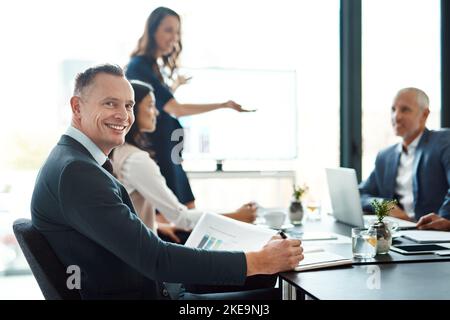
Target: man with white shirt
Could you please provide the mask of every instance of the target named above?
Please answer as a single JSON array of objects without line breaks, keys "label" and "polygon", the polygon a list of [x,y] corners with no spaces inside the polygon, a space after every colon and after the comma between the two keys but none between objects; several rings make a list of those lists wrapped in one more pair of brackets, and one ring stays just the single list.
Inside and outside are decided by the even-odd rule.
[{"label": "man with white shirt", "polygon": [[364,211],[372,212],[371,202],[374,198],[379,199],[397,199],[399,204],[391,212],[392,216],[406,220],[418,221],[422,216],[433,213],[450,219],[450,130],[433,131],[426,128],[426,121],[429,114],[429,98],[422,90],[415,88],[404,88],[397,93],[391,109],[391,118],[394,131],[396,135],[402,137],[402,142],[382,150],[377,156],[375,168],[367,180],[361,183],[360,188],[361,200]]}]

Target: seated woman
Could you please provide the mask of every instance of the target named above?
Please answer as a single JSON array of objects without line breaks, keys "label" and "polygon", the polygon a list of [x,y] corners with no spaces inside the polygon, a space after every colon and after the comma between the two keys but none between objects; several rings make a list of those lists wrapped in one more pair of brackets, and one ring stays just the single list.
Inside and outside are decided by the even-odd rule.
[{"label": "seated woman", "polygon": [[[155,106],[155,100],[151,85],[137,80],[130,80],[135,93],[135,104],[134,109],[135,121],[126,136],[124,145],[117,147],[112,154],[114,173],[126,188],[130,196],[140,218],[148,227],[165,235],[176,242],[180,242],[175,233],[176,228],[187,230],[192,229],[204,212],[196,209],[189,209],[184,205],[180,203],[172,191],[168,188],[157,164],[151,157],[150,142],[145,132],[153,132],[156,127],[156,120],[158,112]],[[253,222],[256,217],[256,205],[252,203],[247,203],[233,213],[224,214],[225,216],[246,222]],[[155,208],[159,211],[171,224],[155,223]]]}]

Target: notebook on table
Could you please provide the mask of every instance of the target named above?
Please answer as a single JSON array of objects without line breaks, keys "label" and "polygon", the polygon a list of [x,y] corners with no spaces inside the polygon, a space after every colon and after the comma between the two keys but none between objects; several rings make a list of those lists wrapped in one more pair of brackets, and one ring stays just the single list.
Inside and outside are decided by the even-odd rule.
[{"label": "notebook on table", "polygon": [[304,258],[298,265],[294,270],[297,271],[303,271],[333,267],[347,265],[351,265],[353,261],[340,255],[330,252],[320,248],[313,248],[309,249],[304,249]]},{"label": "notebook on table", "polygon": [[411,231],[402,231],[401,234],[402,237],[413,241],[419,243],[450,243],[450,232],[443,231],[423,230],[415,230]]}]

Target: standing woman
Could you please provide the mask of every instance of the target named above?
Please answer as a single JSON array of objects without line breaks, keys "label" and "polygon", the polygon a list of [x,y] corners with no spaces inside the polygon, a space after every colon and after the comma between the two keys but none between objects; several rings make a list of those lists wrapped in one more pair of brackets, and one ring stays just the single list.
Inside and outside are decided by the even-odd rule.
[{"label": "standing woman", "polygon": [[147,20],[144,33],[139,40],[136,48],[131,55],[130,61],[126,69],[126,75],[128,79],[137,79],[149,83],[153,86],[156,100],[156,106],[159,112],[157,130],[150,135],[154,157],[158,164],[169,188],[173,191],[177,198],[189,208],[195,208],[195,199],[185,172],[177,159],[172,159],[172,150],[180,143],[177,138],[171,139],[173,131],[183,128],[177,118],[206,112],[222,108],[229,108],[241,112],[245,111],[241,106],[233,101],[228,101],[223,103],[203,104],[185,104],[177,102],[174,97],[171,89],[166,81],[174,81],[174,90],[177,86],[186,82],[185,78],[173,79],[177,67],[177,60],[182,48],[180,33],[180,17],[175,11],[164,7],[159,7],[152,12]]}]

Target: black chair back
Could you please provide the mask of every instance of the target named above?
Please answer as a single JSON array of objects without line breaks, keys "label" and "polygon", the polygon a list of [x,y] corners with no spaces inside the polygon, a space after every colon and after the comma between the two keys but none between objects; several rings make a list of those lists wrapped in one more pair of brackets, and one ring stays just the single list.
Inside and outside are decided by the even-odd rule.
[{"label": "black chair back", "polygon": [[78,289],[69,290],[66,284],[67,279],[70,275],[66,273],[65,267],[58,258],[43,235],[33,227],[30,219],[18,219],[13,224],[14,233],[35,278],[46,300],[80,300],[81,298]]}]

